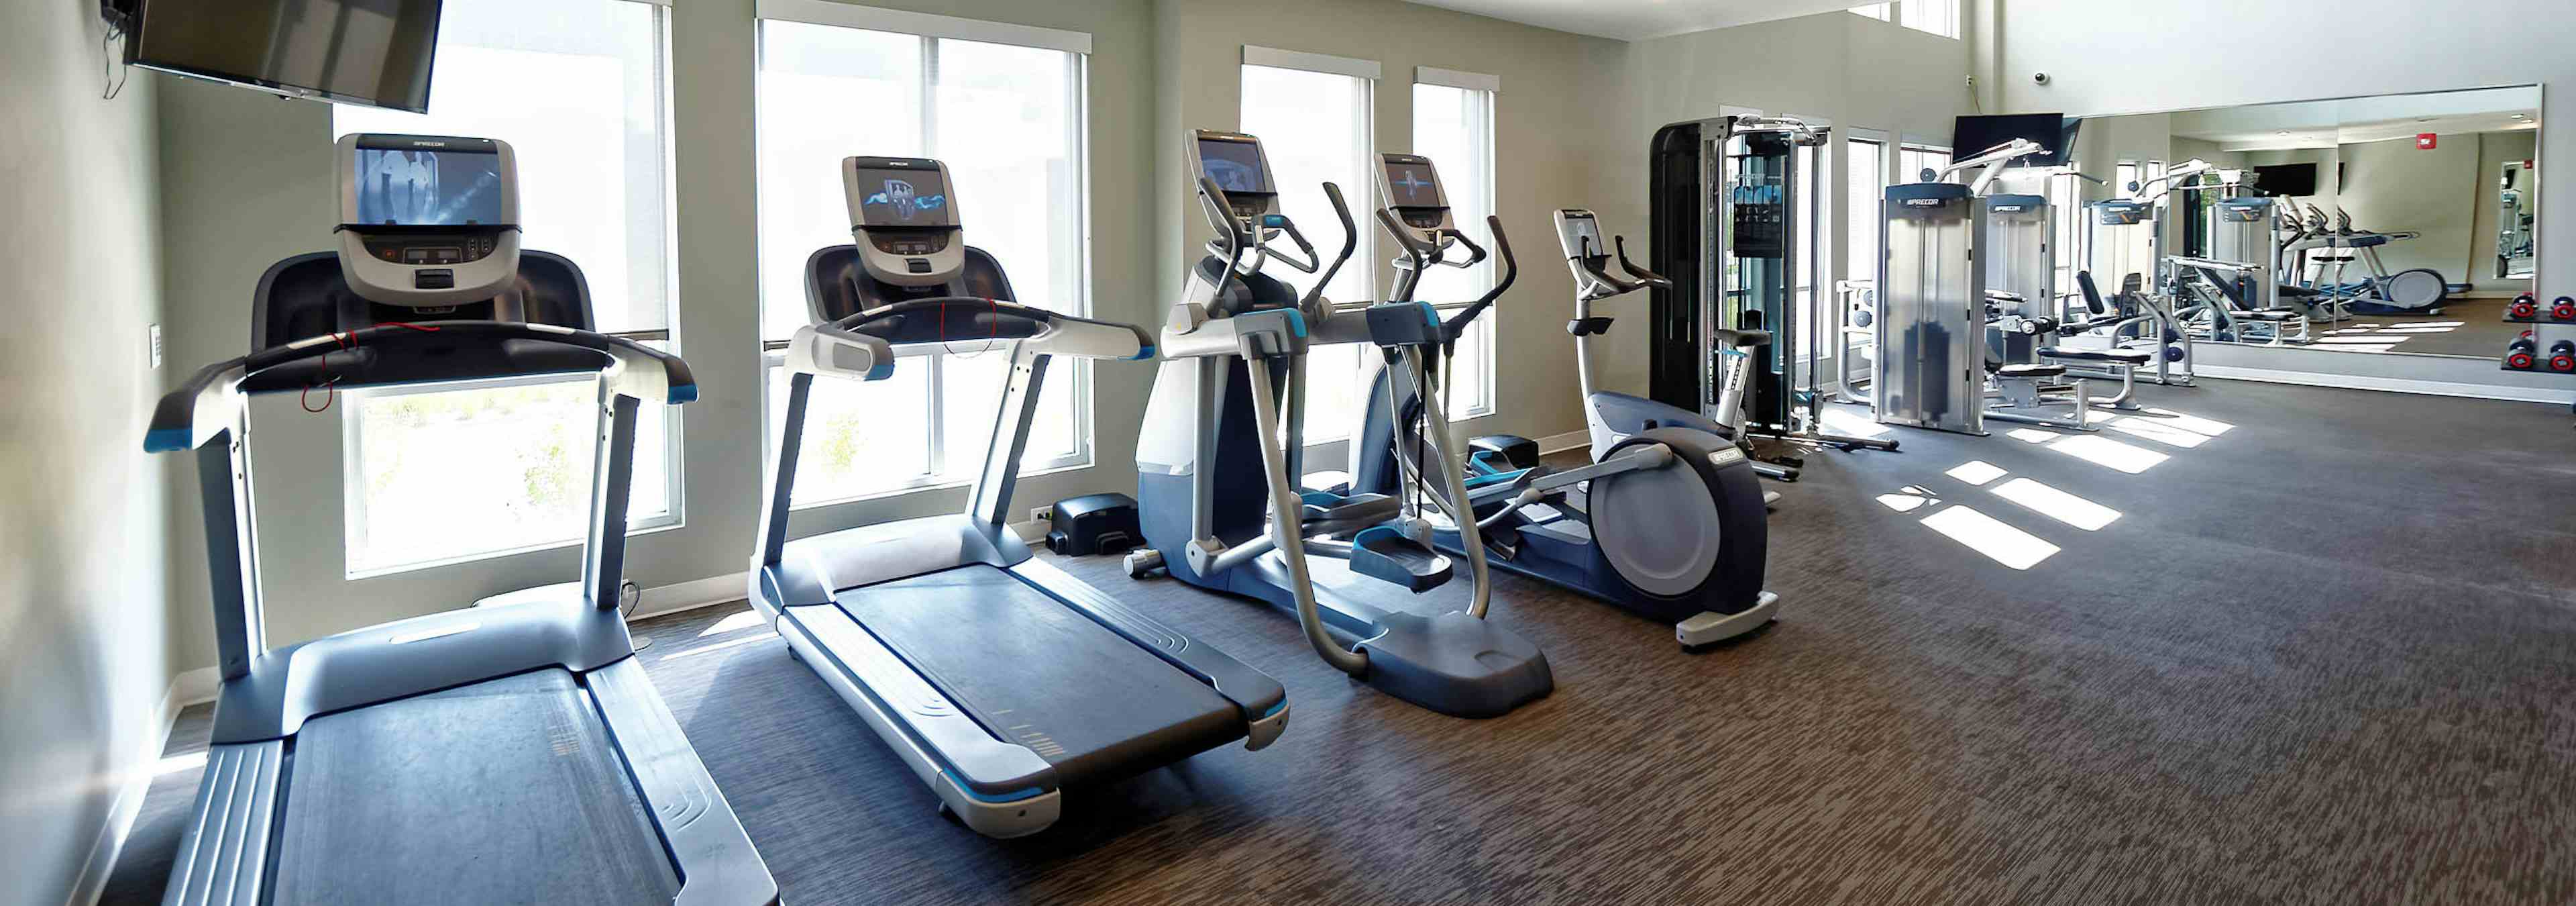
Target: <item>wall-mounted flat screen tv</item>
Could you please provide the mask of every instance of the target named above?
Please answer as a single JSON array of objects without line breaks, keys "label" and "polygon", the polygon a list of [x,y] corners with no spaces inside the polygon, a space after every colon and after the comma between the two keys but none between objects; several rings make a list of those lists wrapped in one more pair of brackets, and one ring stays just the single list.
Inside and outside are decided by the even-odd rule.
[{"label": "wall-mounted flat screen tv", "polygon": [[442,0],[142,0],[127,47],[127,62],[142,67],[247,86],[285,95],[420,112],[427,109]]}]

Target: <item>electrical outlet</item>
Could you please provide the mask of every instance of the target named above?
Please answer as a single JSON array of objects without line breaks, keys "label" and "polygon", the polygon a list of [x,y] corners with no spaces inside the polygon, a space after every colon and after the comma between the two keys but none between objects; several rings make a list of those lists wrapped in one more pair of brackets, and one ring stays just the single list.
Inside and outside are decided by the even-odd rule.
[{"label": "electrical outlet", "polygon": [[1052,506],[1033,508],[1030,512],[1030,520],[1034,522],[1051,524],[1053,516]]},{"label": "electrical outlet", "polygon": [[164,356],[164,346],[161,326],[156,323],[148,326],[149,350],[151,368],[156,369],[162,368]]}]

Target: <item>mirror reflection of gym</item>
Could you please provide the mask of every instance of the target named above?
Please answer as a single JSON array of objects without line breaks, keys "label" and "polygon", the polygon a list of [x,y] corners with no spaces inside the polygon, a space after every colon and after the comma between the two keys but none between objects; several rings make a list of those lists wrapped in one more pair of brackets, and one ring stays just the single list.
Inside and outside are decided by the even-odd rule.
[{"label": "mirror reflection of gym", "polygon": [[[2147,208],[2149,231],[2090,221],[2073,236],[2077,266],[2101,265],[2107,258],[2152,260],[2155,274],[2140,274],[2142,284],[2161,292],[2201,341],[2349,353],[2435,355],[2495,360],[2524,326],[2507,316],[2517,297],[2535,291],[2540,88],[2526,86],[2086,118],[2075,155],[2079,172],[2103,185],[2068,177],[2049,187],[2052,195],[2078,195],[2087,202],[2134,201]],[[2105,256],[2107,245],[2143,245],[2152,251]],[[2094,273],[2106,293],[2126,275]]]}]

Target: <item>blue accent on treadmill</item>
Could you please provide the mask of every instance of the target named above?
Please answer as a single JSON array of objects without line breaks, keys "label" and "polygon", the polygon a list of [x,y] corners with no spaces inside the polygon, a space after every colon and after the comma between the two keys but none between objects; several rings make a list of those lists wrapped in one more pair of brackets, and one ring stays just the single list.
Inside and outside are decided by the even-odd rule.
[{"label": "blue accent on treadmill", "polygon": [[148,430],[144,448],[147,453],[176,452],[189,449],[192,433],[189,429],[175,428]]},{"label": "blue accent on treadmill", "polygon": [[1437,311],[1429,302],[1418,302],[1412,303],[1420,306],[1429,324],[1436,327],[1441,324]]},{"label": "blue accent on treadmill", "polygon": [[671,386],[668,391],[667,403],[673,405],[683,404],[695,401],[699,398],[699,390],[695,384],[681,384]]},{"label": "blue accent on treadmill", "polygon": [[1508,472],[1489,473],[1465,477],[1463,481],[1464,486],[1470,489],[1478,488],[1488,485],[1515,481],[1527,470],[1517,470]]},{"label": "blue accent on treadmill", "polygon": [[980,802],[993,803],[1006,803],[1030,799],[1044,794],[1045,790],[1035,787],[1026,788],[996,795],[979,793],[947,769],[942,769],[941,773],[946,776],[968,797]]},{"label": "blue accent on treadmill", "polygon": [[1132,361],[1150,360],[1157,355],[1157,347],[1152,344],[1144,344],[1137,355],[1129,357],[1126,359]]},{"label": "blue accent on treadmill", "polygon": [[1301,503],[1315,506],[1330,507],[1341,503],[1345,498],[1328,492],[1315,490],[1304,490],[1299,492]]},{"label": "blue accent on treadmill", "polygon": [[1284,696],[1269,709],[1260,715],[1260,719],[1266,719],[1276,715],[1286,709],[1288,703]]},{"label": "blue accent on treadmill", "polygon": [[1303,338],[1308,336],[1308,330],[1301,313],[1294,309],[1282,309],[1290,318],[1295,337]]},{"label": "blue accent on treadmill", "polygon": [[872,365],[864,379],[871,381],[884,379],[894,375],[895,366],[893,362],[889,361]]},{"label": "blue accent on treadmill", "polygon": [[1285,225],[1287,221],[1284,215],[1275,213],[1264,215],[1261,220],[1262,227],[1281,227]]}]

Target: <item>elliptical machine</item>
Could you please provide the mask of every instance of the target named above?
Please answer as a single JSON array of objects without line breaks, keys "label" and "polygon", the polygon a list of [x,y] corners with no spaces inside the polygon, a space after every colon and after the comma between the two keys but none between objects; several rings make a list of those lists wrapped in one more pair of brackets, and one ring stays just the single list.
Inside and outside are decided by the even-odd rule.
[{"label": "elliptical machine", "polygon": [[[1398,698],[1447,715],[1495,717],[1554,690],[1551,669],[1537,646],[1485,619],[1490,592],[1487,560],[1470,516],[1460,519],[1468,492],[1445,451],[1449,422],[1436,395],[1423,407],[1430,466],[1396,496],[1301,491],[1305,353],[1315,344],[1370,343],[1420,383],[1428,351],[1446,335],[1434,309],[1418,302],[1334,304],[1320,293],[1356,249],[1357,230],[1336,185],[1323,186],[1346,235],[1341,251],[1328,268],[1277,205],[1278,193],[1257,137],[1200,130],[1187,146],[1199,200],[1218,236],[1188,276],[1185,299],[1171,308],[1157,345],[1162,358],[1138,448],[1140,526],[1148,546],[1127,556],[1129,575],[1143,577],[1158,568],[1189,584],[1263,601],[1295,614],[1310,644],[1325,662]],[[1425,617],[1385,602],[1396,590],[1419,594],[1451,579],[1454,561],[1431,548],[1433,510],[1464,528],[1472,594],[1468,608]],[[1304,294],[1261,271],[1274,258],[1318,278]],[[1508,264],[1513,258],[1496,222],[1496,251]],[[1274,244],[1284,238],[1298,247],[1295,253]]]},{"label": "elliptical machine", "polygon": [[[1686,646],[1704,645],[1745,634],[1775,619],[1779,596],[1761,589],[1767,554],[1766,496],[1734,430],[1687,409],[1594,388],[1588,338],[1606,331],[1611,319],[1591,315],[1590,303],[1666,282],[1619,255],[1629,280],[1607,274],[1609,256],[1591,211],[1562,210],[1555,221],[1578,287],[1575,318],[1566,327],[1574,340],[1594,463],[1557,473],[1535,463],[1501,463],[1501,445],[1475,450],[1468,465],[1472,530],[1500,568],[1569,589],[1674,625],[1676,639]],[[1441,397],[1440,371],[1415,375],[1383,369],[1369,383],[1368,417],[1354,452],[1354,491],[1384,493],[1420,471],[1425,460],[1424,400]],[[1410,298],[1424,270],[1445,258],[1453,244],[1480,258],[1482,251],[1455,228],[1432,162],[1413,155],[1385,154],[1381,159],[1382,223],[1404,250],[1396,296]],[[1460,553],[1472,542],[1453,526],[1434,525],[1433,545]],[[1740,394],[1750,356],[1729,356],[1728,398]],[[1471,308],[1448,324],[1441,343],[1451,344],[1477,311]],[[1740,348],[1769,342],[1767,333],[1727,337]],[[1582,503],[1569,499],[1582,487]]]}]

